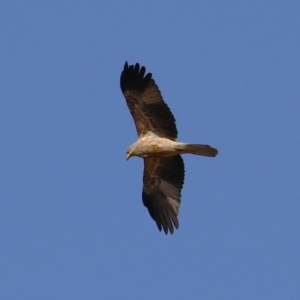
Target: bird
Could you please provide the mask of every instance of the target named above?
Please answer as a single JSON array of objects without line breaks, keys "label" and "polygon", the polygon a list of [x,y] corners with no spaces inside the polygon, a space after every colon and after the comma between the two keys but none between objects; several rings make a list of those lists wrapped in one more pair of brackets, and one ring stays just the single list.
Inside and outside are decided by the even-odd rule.
[{"label": "bird", "polygon": [[163,228],[164,234],[174,233],[174,226],[177,230],[179,227],[178,217],[181,200],[181,191],[184,183],[185,169],[183,160],[180,154],[192,154],[210,157],[214,157],[218,154],[218,150],[208,145],[196,144],[190,144],[176,141],[178,133],[174,117],[169,107],[164,101],[160,91],[150,72],[146,74],[146,68],[138,63],[134,65],[129,65],[126,61],[120,77],[120,84],[121,90],[125,98],[136,127],[138,138],[136,142],[129,146],[126,153],[126,159],[136,156],[143,158],[144,162],[142,200],[150,215],[155,222],[160,232]]}]

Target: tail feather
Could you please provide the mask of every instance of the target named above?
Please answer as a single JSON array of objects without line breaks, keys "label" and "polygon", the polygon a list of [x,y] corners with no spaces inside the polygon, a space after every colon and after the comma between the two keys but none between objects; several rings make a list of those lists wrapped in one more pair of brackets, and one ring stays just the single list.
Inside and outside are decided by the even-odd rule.
[{"label": "tail feather", "polygon": [[196,144],[185,144],[184,151],[186,153],[211,157],[215,157],[218,153],[218,150],[208,145]]}]

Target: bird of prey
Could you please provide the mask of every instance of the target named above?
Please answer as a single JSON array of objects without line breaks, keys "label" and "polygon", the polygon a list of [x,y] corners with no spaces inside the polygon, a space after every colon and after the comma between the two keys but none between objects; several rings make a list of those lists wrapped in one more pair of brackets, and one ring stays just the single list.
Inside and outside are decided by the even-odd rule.
[{"label": "bird of prey", "polygon": [[177,130],[174,116],[163,99],[160,91],[153,78],[151,72],[145,75],[146,71],[145,67],[141,67],[138,63],[129,66],[126,62],[120,77],[120,85],[130,111],[134,120],[138,136],[138,140],[128,148],[126,155],[127,160],[133,156],[138,156],[144,159],[143,187],[142,194],[143,205],[148,209],[150,215],[156,223],[159,230],[164,230],[165,234],[174,233],[174,226],[177,230],[179,226],[178,216],[181,199],[181,190],[183,186],[185,173],[184,164],[181,154],[187,153],[211,157],[215,157],[218,153],[218,150],[207,145],[197,144],[189,144],[176,141],[177,135]]}]

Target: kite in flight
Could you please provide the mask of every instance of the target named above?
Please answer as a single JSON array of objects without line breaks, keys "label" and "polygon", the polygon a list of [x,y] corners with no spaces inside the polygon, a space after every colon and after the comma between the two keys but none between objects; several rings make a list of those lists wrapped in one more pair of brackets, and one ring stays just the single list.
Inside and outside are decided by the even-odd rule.
[{"label": "kite in flight", "polygon": [[151,72],[145,75],[146,69],[137,63],[129,66],[126,62],[120,78],[120,85],[130,111],[134,120],[138,136],[138,140],[128,148],[126,155],[127,160],[133,156],[138,156],[144,159],[143,187],[142,198],[144,206],[148,208],[149,213],[155,222],[160,231],[163,229],[166,234],[169,232],[173,235],[174,227],[178,230],[179,224],[178,217],[180,203],[181,191],[183,186],[185,173],[183,160],[180,154],[184,154],[188,153],[203,156],[214,157],[218,154],[218,150],[207,145],[197,144],[189,144],[176,141],[177,135],[177,130],[174,116],[165,102],[158,87],[153,79]]}]

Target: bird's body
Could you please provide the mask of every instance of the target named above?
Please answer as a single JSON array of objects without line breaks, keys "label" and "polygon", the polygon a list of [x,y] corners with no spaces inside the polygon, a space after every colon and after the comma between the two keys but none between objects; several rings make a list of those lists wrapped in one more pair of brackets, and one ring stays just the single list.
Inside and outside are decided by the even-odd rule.
[{"label": "bird's body", "polygon": [[143,158],[166,157],[187,153],[205,156],[215,156],[217,153],[215,149],[207,145],[195,144],[188,144],[171,140],[171,139],[160,137],[150,131],[145,135],[141,137],[133,144],[128,148],[127,155],[127,159],[133,156],[138,156]]},{"label": "bird's body", "polygon": [[144,159],[143,191],[142,196],[144,205],[147,207],[150,214],[157,224],[159,231],[163,228],[165,233],[174,232],[174,225],[177,229],[179,225],[177,216],[179,211],[181,192],[184,180],[184,164],[180,154],[184,154],[188,153],[193,154],[213,157],[217,155],[218,151],[208,145],[196,144],[188,144],[176,141],[177,135],[177,130],[174,117],[169,108],[163,100],[161,94],[150,73],[145,76],[145,69],[138,64],[130,66],[126,62],[120,79],[121,89],[126,99],[128,106],[136,125],[137,131],[139,137],[137,141],[128,148],[126,155],[127,159],[133,156],[138,156]]},{"label": "bird's body", "polygon": [[181,143],[165,138],[157,136],[157,135],[150,131],[149,133],[141,137],[133,144],[129,147],[128,152],[128,159],[132,156],[138,156],[143,158],[150,157],[148,158],[159,157],[166,157],[174,155],[174,151],[178,151],[177,154],[180,154],[179,150]]}]

